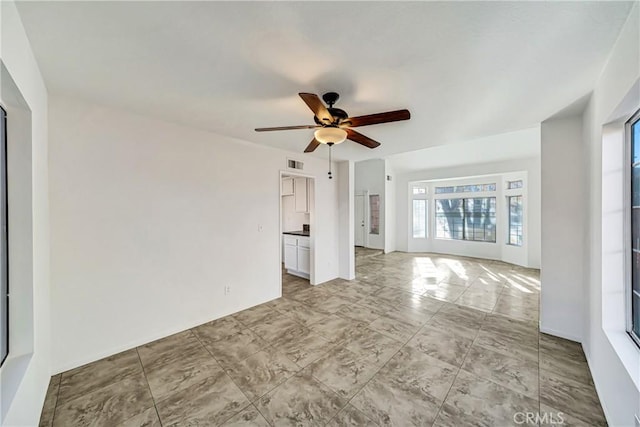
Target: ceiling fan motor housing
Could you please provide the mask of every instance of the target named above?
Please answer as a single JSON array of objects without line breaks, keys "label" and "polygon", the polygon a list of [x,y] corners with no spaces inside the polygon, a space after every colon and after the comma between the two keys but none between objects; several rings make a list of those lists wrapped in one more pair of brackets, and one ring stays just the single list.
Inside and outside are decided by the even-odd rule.
[{"label": "ceiling fan motor housing", "polygon": [[[327,109],[329,112],[336,120],[335,122],[330,125],[336,125],[338,124],[349,117],[346,111],[345,111],[341,109],[329,107]],[[314,116],[314,121],[319,125],[329,125],[328,123],[320,121],[317,117],[318,116]]]}]

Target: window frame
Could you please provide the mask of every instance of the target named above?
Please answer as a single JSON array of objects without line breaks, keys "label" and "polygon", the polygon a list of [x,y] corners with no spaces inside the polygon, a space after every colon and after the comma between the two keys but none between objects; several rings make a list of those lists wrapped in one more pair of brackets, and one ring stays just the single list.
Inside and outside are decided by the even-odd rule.
[{"label": "window frame", "polygon": [[9,315],[10,305],[9,297],[10,293],[9,272],[9,231],[8,224],[9,220],[8,185],[8,168],[7,145],[8,147],[7,113],[4,107],[0,104],[0,121],[2,121],[0,128],[0,148],[1,152],[0,159],[0,204],[2,202],[0,218],[1,223],[0,226],[4,228],[4,239],[2,239],[2,233],[0,233],[0,243],[3,247],[2,259],[0,261],[5,267],[0,280],[6,281],[6,293],[0,294],[0,298],[6,299],[6,309],[2,320],[6,329],[6,339],[5,343],[6,353],[3,357],[0,353],[0,366],[2,366],[9,356],[10,350],[10,319]]},{"label": "window frame", "polygon": [[624,143],[625,150],[624,157],[624,231],[623,235],[625,252],[624,260],[625,292],[625,309],[626,331],[634,343],[640,348],[640,337],[633,331],[633,251],[632,216],[633,204],[632,181],[633,160],[632,155],[632,135],[631,130],[634,124],[640,125],[640,110],[637,110],[625,124]]},{"label": "window frame", "polygon": [[[429,187],[425,184],[414,183],[410,187],[410,235],[412,239],[416,239],[425,240],[430,238],[429,227],[430,220],[429,215],[429,204],[430,194]],[[425,210],[424,237],[415,237],[414,232],[414,200],[425,200]],[[414,192],[416,188],[423,189],[425,192],[417,193]]]}]

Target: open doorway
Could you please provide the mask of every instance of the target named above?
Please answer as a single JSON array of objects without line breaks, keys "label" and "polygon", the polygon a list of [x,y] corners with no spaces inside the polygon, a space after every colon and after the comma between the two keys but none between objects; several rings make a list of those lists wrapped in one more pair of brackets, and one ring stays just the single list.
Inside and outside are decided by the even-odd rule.
[{"label": "open doorway", "polygon": [[315,182],[313,177],[283,172],[280,178],[280,200],[281,260],[282,280],[281,285],[282,295],[286,296],[310,287],[313,282],[313,274],[314,236],[313,221],[315,205]]}]

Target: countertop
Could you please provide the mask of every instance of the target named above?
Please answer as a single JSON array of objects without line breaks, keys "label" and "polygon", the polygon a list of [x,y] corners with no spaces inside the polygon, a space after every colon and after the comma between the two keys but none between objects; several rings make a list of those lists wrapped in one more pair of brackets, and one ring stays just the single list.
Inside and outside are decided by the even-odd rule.
[{"label": "countertop", "polygon": [[310,236],[310,232],[308,231],[286,231],[288,232],[283,232],[283,234],[293,235],[300,236]]}]

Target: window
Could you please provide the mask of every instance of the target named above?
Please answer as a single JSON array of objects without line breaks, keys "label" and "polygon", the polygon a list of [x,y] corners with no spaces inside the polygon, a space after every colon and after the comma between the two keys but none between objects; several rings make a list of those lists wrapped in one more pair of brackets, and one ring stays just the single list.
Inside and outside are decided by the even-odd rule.
[{"label": "window", "polygon": [[412,226],[412,237],[418,239],[424,239],[428,237],[428,191],[427,184],[423,183],[414,183],[411,190],[412,196],[411,204]]},{"label": "window", "polygon": [[379,234],[380,214],[380,195],[369,195],[370,209],[370,234]]},{"label": "window", "polygon": [[427,238],[427,199],[413,199],[413,209],[412,213],[413,217],[413,238]]},{"label": "window", "polygon": [[479,184],[458,186],[438,187],[435,188],[435,193],[438,194],[461,193],[464,192],[485,192],[496,191],[496,186],[495,182],[490,184]]},{"label": "window", "polygon": [[522,246],[523,228],[523,213],[522,196],[510,196],[507,198],[509,211],[508,236],[508,245]]},{"label": "window", "polygon": [[446,239],[476,241],[491,242],[496,242],[496,197],[483,197],[481,198],[436,199],[436,238]]},{"label": "window", "polygon": [[425,195],[426,193],[426,188],[424,187],[413,187],[413,191],[412,189],[413,195]]},{"label": "window", "polygon": [[630,258],[630,280],[628,284],[630,301],[630,313],[627,314],[628,319],[628,329],[633,339],[640,345],[640,228],[640,111],[638,111],[627,124],[627,138],[630,142],[630,191],[631,189],[630,200],[630,250],[627,256]]},{"label": "window", "polygon": [[464,199],[435,199],[435,205],[436,211],[435,215],[436,229],[435,238],[462,240],[464,239],[463,228],[463,203]]},{"label": "window", "polygon": [[523,187],[523,181],[521,180],[518,180],[514,181],[508,181],[507,186],[508,189],[519,189]]},{"label": "window", "polygon": [[0,107],[0,210],[0,366],[4,361],[8,354],[9,347],[8,314],[8,241],[7,227],[8,223],[7,182],[7,173],[6,114],[5,110]]}]

